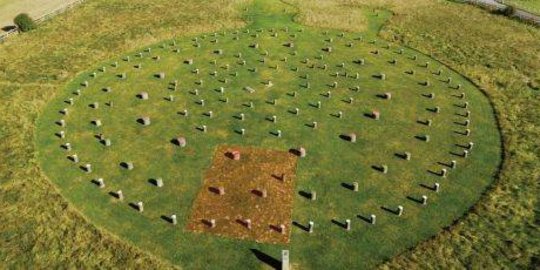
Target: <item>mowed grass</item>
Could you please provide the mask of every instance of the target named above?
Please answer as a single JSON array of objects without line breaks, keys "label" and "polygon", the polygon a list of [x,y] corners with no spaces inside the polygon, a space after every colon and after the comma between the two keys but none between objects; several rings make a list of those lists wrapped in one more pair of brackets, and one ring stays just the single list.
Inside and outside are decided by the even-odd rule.
[{"label": "mowed grass", "polygon": [[[434,267],[439,268],[537,268],[539,250],[536,217],[539,167],[540,162],[537,149],[537,138],[540,133],[538,87],[540,80],[540,45],[537,41],[540,37],[538,29],[524,24],[496,16],[477,8],[448,1],[437,2],[425,0],[411,2],[388,0],[373,1],[357,0],[353,1],[336,1],[335,5],[342,6],[344,13],[355,7],[384,7],[395,13],[380,33],[381,38],[396,41],[432,55],[465,75],[480,86],[495,106],[502,132],[505,158],[497,181],[466,216],[447,230],[412,250],[392,259],[380,268],[391,269]],[[310,1],[313,6],[319,1]],[[344,27],[336,22],[336,27]]]},{"label": "mowed grass", "polygon": [[[41,164],[48,176],[68,199],[92,222],[140,247],[186,268],[253,268],[261,264],[251,250],[257,249],[276,258],[282,248],[291,249],[292,264],[301,268],[343,268],[372,267],[435,234],[465,213],[492,181],[500,159],[500,142],[493,112],[486,97],[463,77],[425,55],[382,41],[372,41],[376,32],[340,34],[294,24],[288,7],[275,2],[257,1],[247,12],[249,34],[242,28],[236,41],[230,31],[197,36],[202,48],[196,48],[192,38],[169,40],[150,46],[151,53],[141,49],[105,62],[78,77],[47,107],[39,121],[37,142]],[[316,202],[296,194],[292,218],[301,225],[313,220],[316,224],[315,233],[309,234],[294,226],[290,245],[266,245],[186,232],[183,228],[188,219],[193,201],[202,184],[202,176],[210,165],[214,147],[224,143],[256,146],[285,151],[293,147],[304,146],[309,155],[298,162],[296,192],[315,190],[319,194]],[[389,13],[367,9],[361,11],[370,22],[365,29],[378,29]],[[459,107],[465,100],[470,103],[472,136],[461,136],[464,109]],[[458,160],[458,167],[445,179],[427,171],[439,172],[452,159]],[[53,135],[61,129],[54,122],[62,117],[67,121],[67,139],[63,141]],[[469,140],[476,142],[471,157],[465,160],[456,155]],[[169,141],[179,135],[187,137],[188,147],[182,150]],[[107,149],[94,137],[99,132],[112,139],[113,145]],[[399,218],[380,207],[395,209],[398,204],[405,206],[405,215]],[[138,213],[127,204],[141,200],[145,202],[145,213]],[[161,216],[175,213],[180,223],[175,227],[164,221]],[[348,232],[331,221],[344,222],[345,218],[353,220],[353,229]],[[353,143],[340,139],[340,135],[352,132],[358,134],[358,142]],[[90,180],[103,176],[108,187],[100,191]],[[418,198],[425,194],[429,195],[429,205],[423,206],[406,197]],[[165,183],[163,189],[152,186],[147,179],[162,177]],[[355,181],[360,182],[360,192],[355,193],[342,186]],[[126,197],[124,202],[117,201],[109,192],[122,189]],[[410,151],[414,157],[408,163],[394,154]],[[443,190],[437,194],[421,185],[430,186],[439,181]],[[377,225],[370,225],[361,218],[377,213]],[[76,152],[83,162],[75,165],[65,157]],[[143,127],[135,120],[148,115],[153,123]],[[130,172],[119,166],[124,161],[132,161],[136,168]],[[85,174],[79,166],[87,162],[92,163],[93,173]],[[373,110],[381,111],[381,119],[377,121],[365,116]],[[59,146],[68,140],[74,148],[69,154]],[[388,164],[389,174],[384,174],[371,167]],[[150,94],[150,100],[138,100],[136,95],[144,90]],[[434,124],[429,128],[416,121],[432,119]],[[429,134],[432,140],[424,142],[414,136]],[[177,91],[169,90],[172,80],[179,80]],[[376,95],[391,92],[392,100],[385,100]],[[95,127],[90,122],[96,119],[103,121],[103,127]],[[66,107],[71,111],[65,118],[58,111]],[[70,96],[76,100],[73,107],[64,102]],[[354,64],[353,59],[365,59],[366,65]],[[278,116],[276,124],[265,119],[272,115]],[[429,112],[436,106],[441,106],[441,114]],[[88,107],[92,102],[99,102],[99,110]],[[255,88],[255,94],[242,90],[247,86]],[[246,114],[244,122],[234,117],[240,113]],[[381,73],[387,74],[384,81],[373,76]],[[204,125],[209,128],[205,134],[196,128]],[[246,128],[246,136],[235,133],[241,128]],[[283,46],[288,41],[294,42],[294,49]],[[154,76],[164,71],[166,78],[162,80]],[[178,113],[185,109],[190,112],[187,118]],[[333,53],[325,53],[322,48],[333,47]],[[183,64],[186,59],[194,59],[194,65]],[[281,139],[272,134],[278,130],[283,132]],[[317,130],[308,126],[314,121],[318,122]],[[112,93],[103,92],[103,87],[112,87]],[[122,80],[116,75],[127,73],[127,79]],[[211,110],[215,115],[211,118],[203,114]],[[323,104],[320,109],[313,107],[319,100]],[[89,87],[81,87],[82,81],[89,81]],[[268,79],[272,81],[273,87],[264,86]],[[248,46],[255,43],[260,44],[257,50]],[[165,100],[170,95],[175,95],[175,101]],[[343,118],[335,117],[339,110],[343,112]],[[223,95],[217,91],[222,85],[225,89]],[[222,48],[224,55],[212,53]],[[458,83],[464,86],[459,90],[453,89]],[[424,96],[435,93],[434,100]],[[204,107],[197,103],[202,98],[205,102]],[[94,79],[89,75],[95,71],[98,76]],[[466,93],[464,99],[457,98],[462,92]],[[81,88],[81,96],[72,93]],[[245,67],[237,63],[246,59]],[[298,107],[300,114],[290,113]],[[428,79],[431,86],[421,85]],[[113,108],[105,104],[114,101]],[[272,37],[271,29],[279,34]],[[202,78],[203,85],[195,84]],[[444,82],[450,76],[452,83]]]}]

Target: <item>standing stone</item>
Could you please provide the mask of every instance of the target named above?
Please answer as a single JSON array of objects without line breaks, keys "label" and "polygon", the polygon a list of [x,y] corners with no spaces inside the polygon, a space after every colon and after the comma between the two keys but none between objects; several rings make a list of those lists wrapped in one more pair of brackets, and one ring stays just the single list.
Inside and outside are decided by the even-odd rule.
[{"label": "standing stone", "polygon": [[105,186],[104,179],[102,178],[98,178],[97,180],[96,178],[96,182],[99,188],[104,188]]},{"label": "standing stone", "polygon": [[405,208],[401,205],[400,204],[397,208],[397,214],[398,216],[402,216],[404,209]]},{"label": "standing stone", "polygon": [[359,190],[359,183],[357,182],[353,182],[352,184],[353,190],[354,192],[358,192]]},{"label": "standing stone", "polygon": [[404,156],[403,154],[405,160],[410,160],[412,155],[410,152],[404,152]]},{"label": "standing stone", "polygon": [[346,219],[345,222],[345,229],[348,231],[352,230],[351,229],[351,221],[350,219]]},{"label": "standing stone", "polygon": [[112,143],[110,139],[106,139],[104,140],[103,141],[104,145],[108,147],[111,146]]},{"label": "standing stone", "polygon": [[231,152],[233,157],[233,160],[237,160],[236,161],[240,160],[241,156],[241,155],[240,151],[236,150],[235,150]]},{"label": "standing stone", "polygon": [[123,200],[124,198],[124,196],[122,190],[118,190],[117,192],[116,190],[116,195],[118,199],[119,200]]},{"label": "standing stone", "polygon": [[357,137],[356,133],[351,133],[350,135],[349,133],[349,138],[350,142],[355,143],[357,139]]},{"label": "standing stone", "polygon": [[303,147],[301,147],[297,150],[299,150],[299,153],[300,157],[305,157],[306,155],[306,149]]},{"label": "standing stone", "polygon": [[252,228],[252,223],[251,219],[245,219],[245,224],[247,229],[251,230]]},{"label": "standing stone", "polygon": [[156,181],[156,186],[159,187],[163,187],[163,179],[161,178],[157,178]]},{"label": "standing stone", "polygon": [[440,190],[440,184],[438,183],[434,183],[434,185],[433,189],[435,192],[439,192]]},{"label": "standing stone", "polygon": [[177,218],[176,214],[174,214],[170,216],[171,223],[174,225],[178,224],[177,223]]},{"label": "standing stone", "polygon": [[91,173],[92,171],[92,165],[89,163],[88,163],[84,165],[84,169],[86,173]]},{"label": "standing stone", "polygon": [[176,139],[176,143],[181,147],[185,147],[187,145],[187,141],[186,141],[185,137],[177,137]]},{"label": "standing stone", "polygon": [[289,250],[282,250],[282,259],[281,270],[290,270],[289,254]]},{"label": "standing stone", "polygon": [[373,225],[377,224],[376,223],[376,215],[372,214],[370,216],[370,223]]},{"label": "standing stone", "polygon": [[452,160],[450,163],[450,168],[455,169],[457,165],[457,161],[456,160]]},{"label": "standing stone", "polygon": [[310,198],[313,202],[314,201],[317,199],[317,195],[316,191],[313,191],[313,189],[310,193]]},{"label": "standing stone", "polygon": [[150,118],[151,117],[145,116],[141,118],[142,124],[145,126],[147,126],[151,124],[151,122]]},{"label": "standing stone", "polygon": [[371,114],[373,119],[375,120],[379,120],[380,118],[380,112],[376,110],[373,110]]},{"label": "standing stone", "polygon": [[218,194],[219,195],[225,195],[225,188],[222,186],[221,186],[217,188]]},{"label": "standing stone", "polygon": [[444,178],[446,178],[448,173],[446,169],[443,168],[441,171],[440,176]]},{"label": "standing stone", "polygon": [[426,205],[427,203],[428,197],[426,195],[422,195],[421,199],[421,203],[422,205]]},{"label": "standing stone", "polygon": [[281,234],[285,234],[286,232],[286,228],[284,224],[280,224],[279,227],[279,231]]},{"label": "standing stone", "polygon": [[308,231],[309,233],[313,233],[314,227],[314,223],[313,221],[309,221],[308,224]]},{"label": "standing stone", "polygon": [[136,203],[137,209],[139,212],[143,212],[144,210],[144,203],[141,201],[140,201]]}]

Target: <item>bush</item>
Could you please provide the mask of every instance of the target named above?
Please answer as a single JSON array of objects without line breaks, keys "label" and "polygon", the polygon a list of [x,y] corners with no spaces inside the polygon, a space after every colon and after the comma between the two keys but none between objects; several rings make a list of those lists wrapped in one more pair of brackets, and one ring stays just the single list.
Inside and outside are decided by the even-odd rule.
[{"label": "bush", "polygon": [[509,5],[507,6],[503,9],[503,15],[508,16],[510,16],[514,14],[515,12],[515,8],[513,6]]},{"label": "bush", "polygon": [[20,31],[25,32],[35,29],[37,27],[35,23],[31,17],[27,14],[26,13],[22,13],[18,15],[17,15],[14,20],[15,25],[17,26]]},{"label": "bush", "polygon": [[493,13],[506,16],[512,16],[515,12],[515,8],[513,6],[509,5],[507,5],[507,6],[503,8],[499,8],[494,10]]}]

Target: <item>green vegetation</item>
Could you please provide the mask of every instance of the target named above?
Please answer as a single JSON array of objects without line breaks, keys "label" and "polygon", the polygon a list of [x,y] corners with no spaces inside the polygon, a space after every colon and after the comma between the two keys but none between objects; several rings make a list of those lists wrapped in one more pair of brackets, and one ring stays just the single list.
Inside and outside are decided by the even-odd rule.
[{"label": "green vegetation", "polygon": [[[287,6],[270,1],[256,1],[247,14],[250,25],[236,33],[229,31],[163,42],[108,61],[72,81],[58,98],[51,102],[38,122],[37,144],[42,167],[64,196],[94,223],[139,246],[186,268],[253,268],[261,264],[252,253],[253,248],[275,257],[283,247],[291,250],[293,264],[304,268],[370,268],[436,233],[466,212],[492,181],[500,158],[500,142],[492,110],[486,97],[467,80],[426,56],[409,49],[371,40],[376,33],[346,33],[307,28],[294,24]],[[305,226],[310,219],[316,223],[316,231],[312,234],[293,226],[290,245],[266,245],[203,234],[194,234],[183,229],[188,221],[194,199],[201,188],[203,175],[210,165],[214,148],[222,143],[262,147],[284,151],[300,146],[308,148],[308,156],[298,161],[295,193],[317,191],[319,199],[313,202],[300,195],[295,195],[292,220]],[[380,25],[389,14],[381,11],[361,10],[371,25]],[[462,158],[463,146],[472,140],[476,144],[469,159]],[[170,142],[179,135],[187,138],[188,146],[182,149]],[[162,215],[176,214],[179,219],[176,228],[163,220]],[[334,223],[352,219],[353,229],[349,232]],[[128,204],[144,201],[144,213],[135,212]],[[463,136],[465,119],[471,119],[472,136]],[[404,205],[406,214],[399,218],[390,212],[399,205]],[[353,144],[340,136],[356,133],[359,141]],[[126,200],[120,202],[109,193],[122,190]],[[159,189],[148,180],[163,178],[165,186]],[[379,216],[375,227],[364,220],[372,214]],[[359,183],[360,191],[356,193],[345,187],[355,181]],[[374,110],[381,112],[381,120],[375,120],[366,116]],[[427,207],[415,201],[425,194],[430,198]],[[436,181],[442,183],[440,194],[429,189]],[[93,182],[103,177],[107,188],[99,189]],[[134,170],[122,169],[121,162],[134,162]],[[397,156],[405,152],[412,152],[411,162]],[[151,124],[147,127],[136,120],[149,116]],[[458,160],[458,167],[453,171],[447,164],[453,159]],[[112,145],[107,148],[97,134],[111,140]],[[437,174],[442,170],[451,170],[446,180]],[[74,149],[67,151],[59,146],[68,141]],[[67,137],[62,141],[55,134],[64,129]],[[87,163],[93,165],[90,174],[80,167]],[[323,252],[328,246],[346,253]],[[75,153],[81,162],[72,162],[67,157]],[[388,166],[388,173],[382,173],[373,167]],[[430,135],[429,143],[414,137]],[[60,118],[66,121],[65,129],[56,123]],[[472,105],[467,109],[459,107],[466,101]],[[387,92],[392,94],[391,100],[381,97]],[[67,105],[68,98],[73,98],[74,106]],[[273,115],[277,117],[276,123],[267,119]],[[242,128],[247,133],[243,136],[238,133]],[[434,121],[429,126],[419,122]],[[440,106],[441,113],[431,111]],[[246,120],[237,119],[242,112]],[[472,116],[463,116],[469,109]],[[193,64],[184,63],[193,58]]]},{"label": "green vegetation", "polygon": [[36,29],[37,25],[29,15],[25,13],[21,13],[14,18],[14,23],[21,32],[28,32],[28,31]]},{"label": "green vegetation", "polygon": [[506,4],[510,4],[522,9],[538,14],[540,14],[540,1],[536,0],[504,0],[503,2]]},{"label": "green vegetation", "polygon": [[425,0],[411,2],[386,0],[377,1],[358,0],[354,1],[336,1],[336,5],[343,5],[344,12],[355,6],[375,5],[389,8],[395,14],[384,27],[381,36],[388,40],[393,40],[427,53],[459,71],[481,87],[495,106],[502,132],[505,158],[498,180],[466,217],[433,239],[420,245],[416,248],[392,259],[384,268],[411,268],[428,265],[437,268],[534,268],[538,266],[539,244],[538,223],[535,223],[535,211],[538,207],[538,184],[537,177],[540,173],[540,163],[536,141],[540,133],[540,105],[539,92],[531,87],[540,83],[540,43],[540,32],[537,28],[490,14],[471,6],[447,2],[443,3]]},{"label": "green vegetation", "polygon": [[[238,19],[238,1],[209,1],[203,5],[190,1],[183,3],[156,0],[112,1],[95,0],[48,22],[30,36],[16,36],[0,46],[1,77],[0,126],[0,193],[2,197],[0,236],[0,260],[14,267],[64,267],[85,268],[94,267],[163,268],[167,266],[148,253],[132,247],[87,222],[76,210],[69,206],[38,168],[34,152],[35,119],[45,105],[75,74],[91,68],[97,63],[152,43],[174,37],[239,27],[242,23]],[[469,77],[485,91],[495,106],[504,137],[505,161],[496,184],[466,217],[446,231],[391,260],[384,268],[463,268],[534,268],[538,263],[538,230],[534,210],[537,205],[539,163],[535,140],[540,135],[538,118],[540,105],[537,90],[531,88],[539,84],[539,31],[533,27],[492,15],[472,7],[435,1],[377,1],[377,6],[391,9],[394,15],[383,29],[383,38],[397,41],[431,55]],[[372,4],[376,1],[336,1],[345,12]],[[348,26],[337,24],[333,27],[344,29]],[[69,27],[65,28],[64,20],[70,20]],[[215,20],[206,20],[211,13]]]}]

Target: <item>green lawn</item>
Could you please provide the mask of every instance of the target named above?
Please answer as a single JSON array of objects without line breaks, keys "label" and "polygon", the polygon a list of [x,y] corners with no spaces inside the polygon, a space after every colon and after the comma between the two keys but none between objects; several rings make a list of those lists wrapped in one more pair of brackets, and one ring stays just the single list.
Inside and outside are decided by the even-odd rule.
[{"label": "green lawn", "polygon": [[[202,47],[194,47],[193,37],[166,41],[149,46],[151,53],[145,52],[146,47],[103,63],[75,78],[57,98],[51,102],[38,121],[37,147],[42,168],[69,201],[95,224],[149,251],[185,268],[254,268],[260,264],[250,249],[257,249],[276,258],[281,249],[291,249],[291,263],[302,268],[358,268],[371,267],[434,235],[465,213],[492,181],[501,157],[500,139],[492,109],[487,98],[466,79],[429,57],[411,49],[374,40],[381,25],[389,16],[388,12],[364,10],[370,23],[366,33],[347,33],[341,38],[339,32],[301,26],[292,22],[293,9],[278,2],[260,0],[251,6],[245,17],[252,23],[238,32],[239,40],[233,40],[235,30],[197,35]],[[187,232],[183,229],[189,215],[191,205],[202,183],[202,175],[210,163],[213,149],[223,143],[248,145],[283,150],[302,145],[308,150],[308,156],[300,160],[297,170],[296,191],[316,190],[320,199],[312,202],[299,195],[295,199],[292,219],[302,224],[312,220],[316,223],[315,233],[309,234],[297,227],[293,227],[291,244],[285,246],[260,244]],[[472,136],[466,137],[455,132],[464,130],[461,103],[470,102]],[[453,158],[459,165],[445,179],[428,172],[441,170]],[[458,145],[475,142],[471,156],[466,159],[452,154],[463,150]],[[353,229],[348,232],[332,223],[332,219],[351,219]],[[181,149],[169,142],[180,134],[188,139],[188,147]],[[66,140],[54,136],[61,129],[54,121],[66,119]],[[406,213],[399,218],[380,207],[394,208],[403,204]],[[94,136],[100,132],[112,140],[112,147],[105,148]],[[179,217],[179,224],[173,227],[160,217],[174,213]],[[351,132],[358,134],[358,142],[354,144],[341,139],[339,135]],[[126,197],[125,202],[117,202],[108,192],[122,189]],[[145,213],[137,213],[127,203],[145,201]],[[429,195],[429,205],[422,206],[406,197],[416,197]],[[354,193],[341,185],[354,181],[360,182],[360,192]],[[162,176],[166,185],[162,188],[153,187],[147,180]],[[377,225],[370,225],[357,217],[377,214]],[[144,127],[135,121],[142,116],[151,116],[152,125]],[[90,181],[99,177],[105,178],[106,188],[100,190]],[[118,165],[124,161],[134,161],[135,169],[127,172]],[[378,122],[363,115],[375,109],[382,113]],[[434,182],[441,182],[441,193],[436,193],[420,185],[431,186]],[[87,175],[78,166],[88,162],[93,164],[93,172]],[[383,174],[371,168],[382,163],[388,165],[389,173]],[[405,151],[412,152],[412,161],[406,161],[394,155]],[[81,159],[81,164],[74,164],[65,157],[75,152]],[[142,91],[149,92],[150,100],[142,101],[135,97]],[[376,96],[385,92],[392,92],[392,99],[387,101]],[[423,134],[430,134],[430,142],[424,142],[414,137]],[[59,146],[70,141],[74,150],[67,152]],[[179,80],[177,91],[168,89],[172,80]],[[431,118],[434,124],[429,127],[416,122]],[[270,114],[278,117],[277,124],[265,120]],[[95,127],[90,122],[96,119],[103,121],[103,127]],[[165,80],[156,79],[154,74],[165,71]],[[278,129],[283,131],[282,139],[270,134]],[[386,81],[372,77],[382,72],[386,74]],[[240,113],[247,115],[245,122],[234,118]],[[257,91],[250,94],[242,89],[248,85]],[[196,130],[201,125],[208,125],[208,133]],[[442,109],[438,114],[426,110],[436,106]],[[365,59],[365,66],[352,63],[359,58]],[[69,114],[65,117],[58,112],[67,106]],[[246,128],[245,137],[235,133],[240,128]],[[177,114],[185,108],[190,112],[188,117]],[[71,107],[64,102],[70,97],[76,101]],[[182,62],[192,57],[195,61],[192,66]],[[294,41],[294,49],[282,45],[289,41]],[[93,102],[99,102],[98,110],[88,107]],[[274,84],[270,89],[263,85],[268,79]],[[313,121],[319,122],[316,130],[308,126]],[[320,50],[329,46],[333,48],[332,54]],[[322,109],[312,107],[318,101],[322,101]],[[343,119],[332,116],[339,111],[343,112]],[[301,109],[298,115],[288,112],[295,108]],[[127,79],[122,80],[116,75],[127,73]],[[203,114],[211,110],[215,115],[211,118]],[[204,107],[196,103],[202,98],[206,101]],[[332,76],[337,71],[350,76]],[[222,86],[226,89],[223,94],[215,90]],[[83,81],[89,81],[89,87],[81,87]],[[259,43],[258,50],[247,45]],[[462,91],[466,94],[464,99],[457,98]],[[174,95],[175,101],[165,100],[170,95]],[[245,67],[237,63],[242,59],[246,61]],[[436,94],[434,99],[425,97],[430,93]],[[335,81],[339,85],[335,88],[328,86]],[[327,71],[319,68],[325,64],[329,65]],[[111,86],[110,94],[101,90]],[[224,55],[213,54],[222,48]],[[428,79],[431,86],[420,85]],[[277,99],[276,106],[266,102]],[[463,85],[459,91],[453,88],[458,84]],[[72,94],[81,88],[81,96]],[[204,81],[203,85],[194,84],[200,79]],[[273,38],[270,29],[279,34]],[[113,107],[105,105],[111,101],[115,102]],[[245,106],[253,101],[253,109]],[[322,94],[331,91],[331,98]],[[415,70],[413,76],[404,72]],[[359,79],[350,78],[358,72]],[[158,62],[151,56],[161,56]],[[352,96],[353,103],[345,102]],[[452,83],[444,82],[450,76]],[[442,75],[435,74],[441,68]],[[133,68],[140,63],[142,68]]]}]

